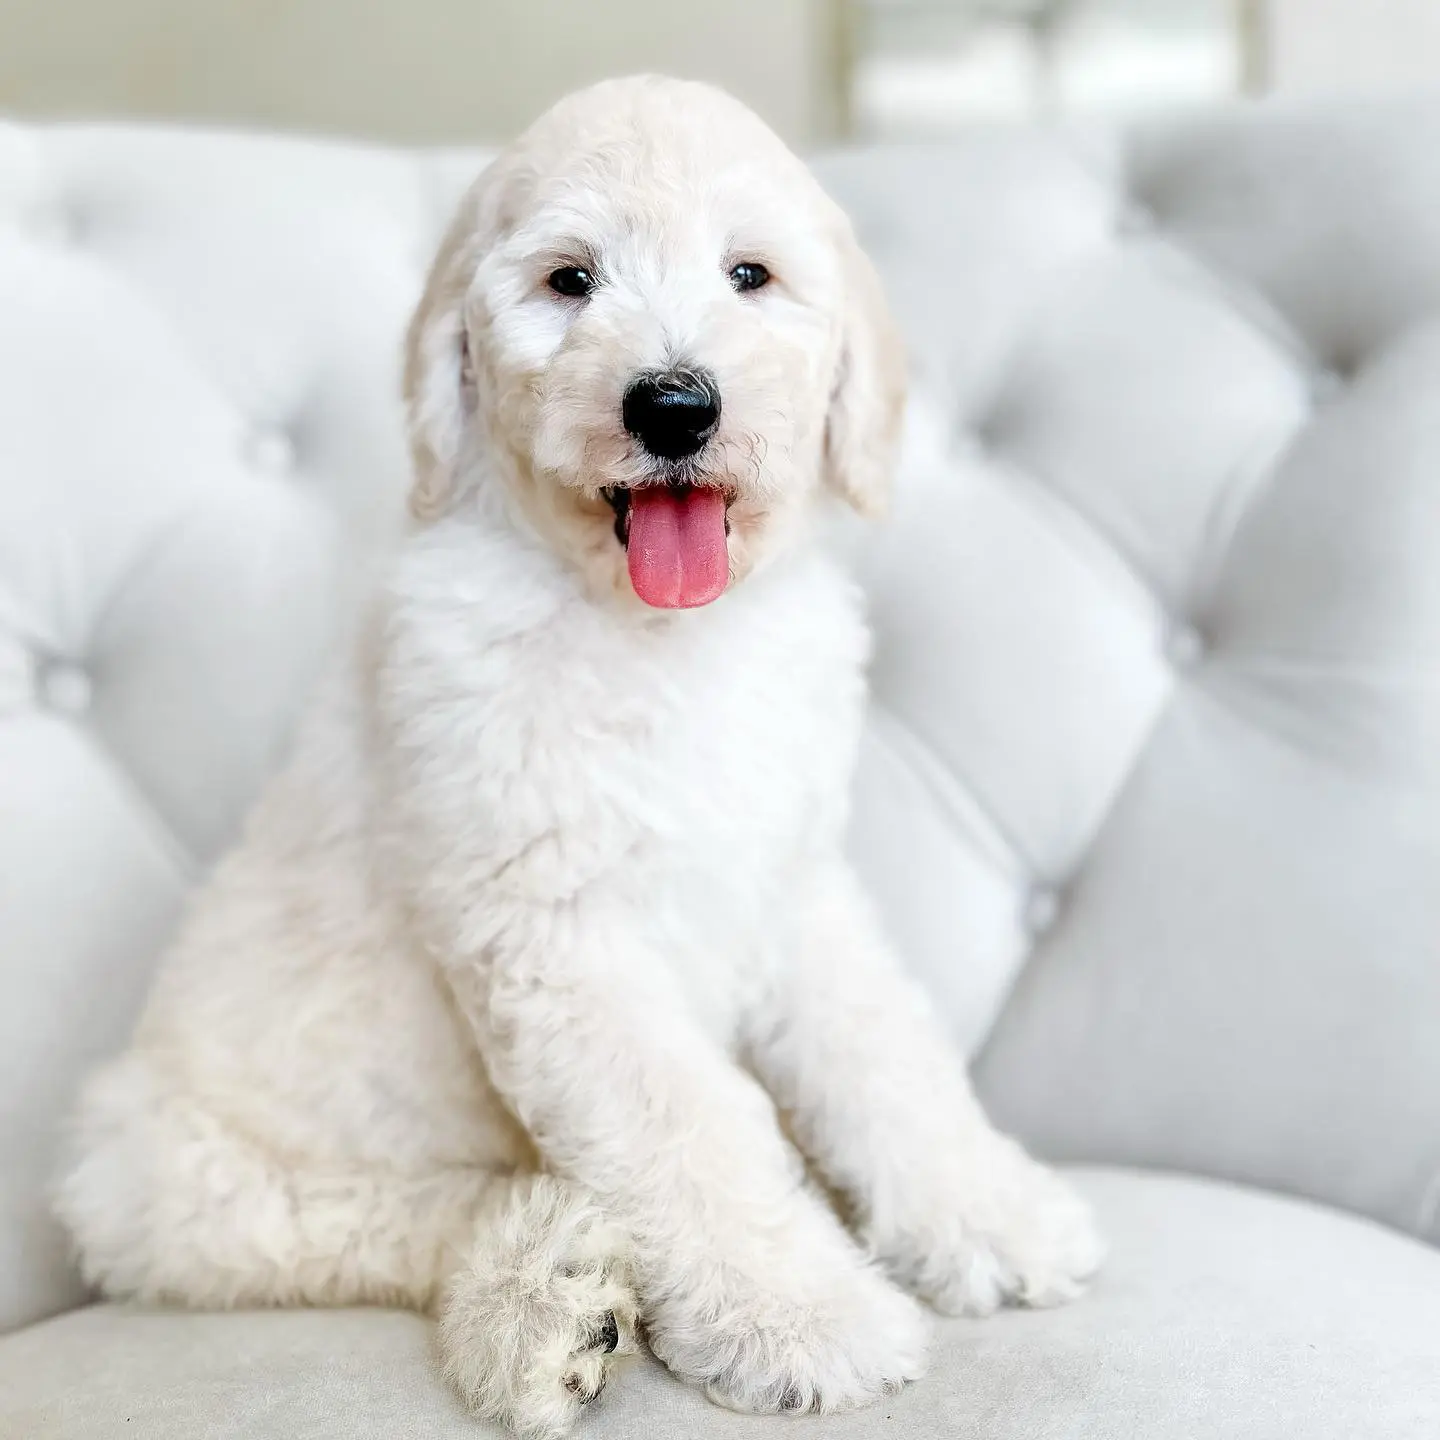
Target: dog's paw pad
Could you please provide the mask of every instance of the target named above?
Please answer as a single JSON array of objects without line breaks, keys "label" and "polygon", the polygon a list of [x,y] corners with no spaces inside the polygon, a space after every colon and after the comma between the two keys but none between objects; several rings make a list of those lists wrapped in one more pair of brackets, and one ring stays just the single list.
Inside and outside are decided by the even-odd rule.
[{"label": "dog's paw pad", "polygon": [[591,1403],[603,1393],[607,1376],[602,1368],[597,1377],[588,1377],[578,1371],[567,1372],[562,1383],[565,1390],[576,1398],[577,1403],[583,1406]]},{"label": "dog's paw pad", "polygon": [[623,1325],[613,1309],[606,1309],[580,1325],[574,1341],[575,1347],[559,1377],[561,1389],[571,1405],[585,1407],[597,1400],[603,1392],[612,1367],[621,1358],[622,1342],[625,1349],[633,1349],[629,1324]]},{"label": "dog's paw pad", "polygon": [[615,1311],[606,1311],[594,1334],[590,1348],[596,1348],[607,1354],[615,1352],[619,1344],[619,1328]]}]

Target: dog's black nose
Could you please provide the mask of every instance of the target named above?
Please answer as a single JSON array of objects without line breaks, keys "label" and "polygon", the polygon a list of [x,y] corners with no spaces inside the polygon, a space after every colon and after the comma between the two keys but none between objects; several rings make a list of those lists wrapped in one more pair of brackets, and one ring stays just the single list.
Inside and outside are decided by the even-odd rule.
[{"label": "dog's black nose", "polygon": [[720,411],[720,394],[713,380],[704,373],[688,370],[675,370],[639,376],[626,390],[621,408],[624,426],[652,456],[675,460],[689,456],[701,449],[715,429]]}]

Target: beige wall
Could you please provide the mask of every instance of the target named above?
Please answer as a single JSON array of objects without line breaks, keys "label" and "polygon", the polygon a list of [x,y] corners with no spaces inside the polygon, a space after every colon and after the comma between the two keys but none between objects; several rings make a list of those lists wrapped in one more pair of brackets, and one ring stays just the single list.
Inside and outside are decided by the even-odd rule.
[{"label": "beige wall", "polygon": [[1269,81],[1281,92],[1310,93],[1396,89],[1432,89],[1440,85],[1440,0],[1268,0],[1271,31],[1269,39]]},{"label": "beige wall", "polygon": [[505,138],[565,90],[608,74],[656,70],[719,81],[751,103],[791,140],[802,143],[826,132],[833,106],[827,64],[834,6],[830,0],[589,0],[138,0],[0,0],[0,112],[161,117],[348,133],[402,141],[469,141]]}]

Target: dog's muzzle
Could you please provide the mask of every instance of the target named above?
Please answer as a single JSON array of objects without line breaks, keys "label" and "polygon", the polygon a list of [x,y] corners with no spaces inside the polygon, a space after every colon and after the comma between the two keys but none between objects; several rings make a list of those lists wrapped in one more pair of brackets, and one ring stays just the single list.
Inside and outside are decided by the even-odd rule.
[{"label": "dog's muzzle", "polygon": [[721,410],[720,392],[713,378],[706,372],[687,369],[645,373],[635,378],[625,392],[622,403],[622,419],[625,428],[652,457],[672,461],[683,460],[699,452],[716,430]]}]

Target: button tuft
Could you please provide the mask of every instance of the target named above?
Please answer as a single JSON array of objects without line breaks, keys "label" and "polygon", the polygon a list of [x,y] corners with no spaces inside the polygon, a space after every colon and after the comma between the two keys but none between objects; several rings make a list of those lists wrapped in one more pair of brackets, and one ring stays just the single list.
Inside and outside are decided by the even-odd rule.
[{"label": "button tuft", "polygon": [[1132,237],[1150,234],[1157,229],[1158,221],[1154,212],[1139,202],[1132,201],[1121,209],[1116,221],[1116,228],[1122,236]]},{"label": "button tuft", "polygon": [[1037,887],[1027,897],[1023,910],[1023,925],[1032,937],[1042,935],[1053,927],[1058,917],[1060,904],[1058,893],[1051,887]]},{"label": "button tuft", "polygon": [[287,434],[278,429],[254,431],[245,444],[244,451],[246,462],[256,469],[273,476],[286,475],[292,472],[295,466],[296,458],[294,443]]},{"label": "button tuft", "polygon": [[1171,664],[1179,669],[1193,666],[1203,658],[1206,648],[1205,640],[1198,628],[1188,622],[1178,622],[1169,629],[1164,646],[1165,653]]},{"label": "button tuft", "polygon": [[44,667],[41,678],[40,692],[46,705],[57,712],[78,716],[89,710],[92,699],[92,683],[88,674],[78,666],[67,662],[51,662]]},{"label": "button tuft", "polygon": [[1322,369],[1311,374],[1309,387],[1312,403],[1318,406],[1330,404],[1343,392],[1346,382],[1341,372],[1335,369]]}]

